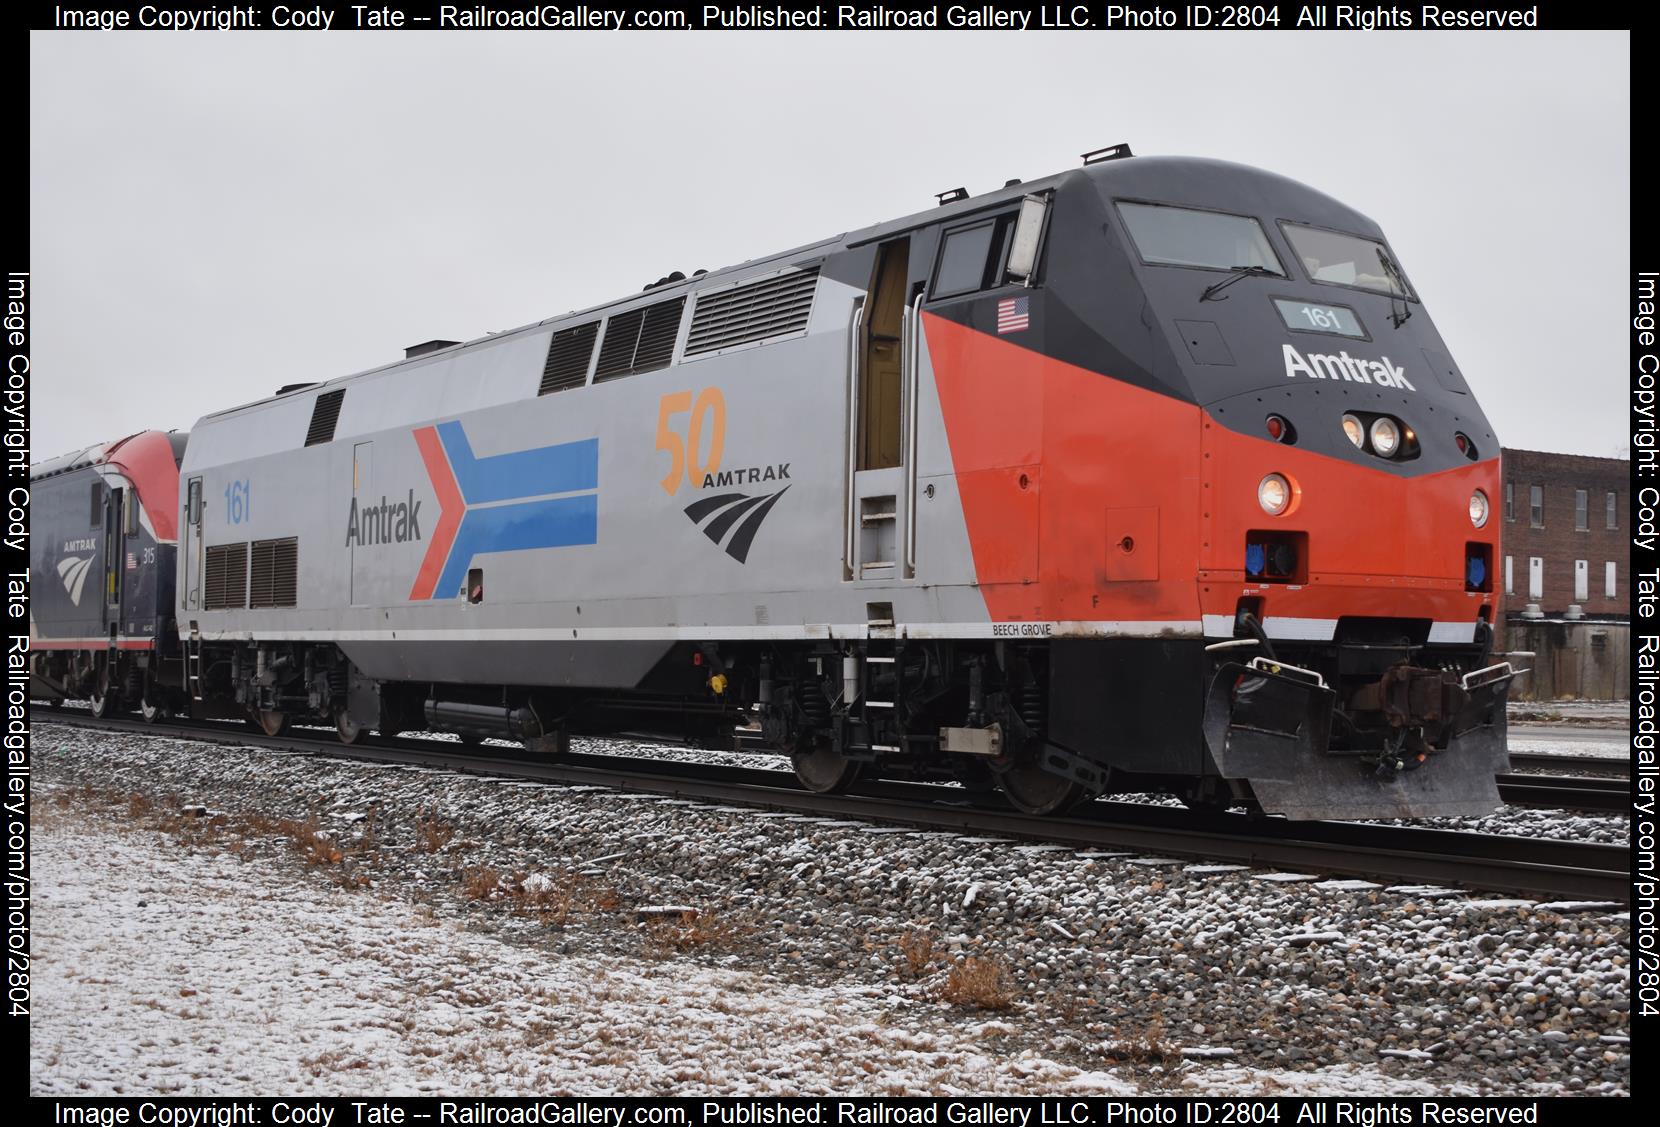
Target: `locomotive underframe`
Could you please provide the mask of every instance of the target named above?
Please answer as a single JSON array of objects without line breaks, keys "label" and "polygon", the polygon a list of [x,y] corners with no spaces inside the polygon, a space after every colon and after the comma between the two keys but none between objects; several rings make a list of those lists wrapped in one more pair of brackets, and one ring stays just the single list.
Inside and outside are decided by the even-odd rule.
[{"label": "locomotive underframe", "polygon": [[[1485,812],[1498,802],[1493,776],[1503,768],[1505,674],[1467,689],[1468,675],[1493,666],[1490,633],[1483,622],[1468,645],[1429,645],[1427,621],[1352,618],[1330,642],[1273,642],[1243,620],[1235,644],[1218,647],[1196,638],[1054,638],[1028,641],[918,640],[897,636],[793,643],[673,643],[644,679],[629,689],[372,680],[332,644],[206,643],[145,677],[167,689],[149,696],[200,715],[246,715],[271,732],[292,721],[334,724],[349,743],[370,731],[448,730],[470,743],[495,736],[558,754],[573,736],[631,735],[730,750],[744,729],[792,760],[803,785],[823,791],[843,789],[861,776],[956,781],[975,794],[1000,789],[1018,808],[1053,813],[1094,794],[1167,791],[1198,807],[1259,801],[1265,810],[1305,817],[1418,816],[1452,811]],[[1203,725],[1175,721],[1204,711]]]}]

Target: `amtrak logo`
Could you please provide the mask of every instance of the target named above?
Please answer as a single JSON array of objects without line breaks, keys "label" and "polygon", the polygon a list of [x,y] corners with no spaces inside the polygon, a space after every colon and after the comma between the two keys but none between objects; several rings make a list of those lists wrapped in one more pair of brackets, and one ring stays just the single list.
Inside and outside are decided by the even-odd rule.
[{"label": "amtrak logo", "polygon": [[724,551],[741,564],[745,563],[753,541],[768,513],[790,487],[786,486],[775,493],[750,496],[740,493],[725,493],[700,499],[683,509],[685,513],[718,547],[725,538]]},{"label": "amtrak logo", "polygon": [[[595,438],[476,458],[461,422],[454,421],[417,429],[413,433],[438,502],[438,518],[409,596],[411,600],[452,598],[460,594],[475,555],[597,544],[599,439]],[[413,494],[397,506],[385,502],[380,509],[398,508],[404,534],[419,536]]]},{"label": "amtrak logo", "polygon": [[79,557],[66,557],[59,562],[56,569],[74,605],[79,606],[90,565],[94,557],[88,556],[83,558]]},{"label": "amtrak logo", "polygon": [[1345,351],[1338,354],[1310,354],[1305,358],[1292,344],[1284,344],[1285,375],[1290,378],[1300,374],[1313,379],[1345,380],[1384,387],[1415,391],[1414,385],[1406,378],[1403,369],[1393,364],[1386,355],[1381,362],[1352,357]]}]

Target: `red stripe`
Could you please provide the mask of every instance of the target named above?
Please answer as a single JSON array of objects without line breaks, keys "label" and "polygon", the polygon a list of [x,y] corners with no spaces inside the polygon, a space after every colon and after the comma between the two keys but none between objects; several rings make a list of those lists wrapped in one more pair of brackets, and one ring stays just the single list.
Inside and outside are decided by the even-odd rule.
[{"label": "red stripe", "polygon": [[[82,638],[78,639],[31,639],[29,645],[30,650],[101,650],[109,648],[109,640],[105,638]],[[123,650],[137,650],[154,649],[156,639],[119,638],[115,644],[115,648]]]},{"label": "red stripe", "polygon": [[411,600],[430,600],[444,564],[447,559],[461,521],[464,507],[460,493],[441,442],[434,427],[422,427],[413,433],[439,503],[440,516],[409,596]]}]

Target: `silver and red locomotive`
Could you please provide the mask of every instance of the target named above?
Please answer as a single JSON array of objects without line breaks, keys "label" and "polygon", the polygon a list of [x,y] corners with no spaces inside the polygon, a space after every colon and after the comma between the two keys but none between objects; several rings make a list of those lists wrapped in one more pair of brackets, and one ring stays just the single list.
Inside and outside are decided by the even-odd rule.
[{"label": "silver and red locomotive", "polygon": [[[1121,145],[1068,172],[975,197],[949,192],[935,209],[715,272],[671,276],[632,297],[465,343],[432,341],[386,367],[282,392],[196,421],[177,467],[177,509],[154,523],[154,541],[177,548],[169,612],[140,665],[123,649],[128,627],[38,615],[35,642],[39,691],[205,714],[244,712],[273,732],[290,719],[336,724],[342,740],[420,727],[518,739],[555,753],[572,734],[640,733],[728,746],[735,726],[757,725],[812,789],[835,790],[862,776],[955,777],[1038,813],[1063,809],[1089,794],[1162,786],[1199,805],[1249,800],[1296,818],[1481,813],[1497,805],[1510,668],[1493,654],[1499,443],[1377,224],[1336,200],[1276,174],[1213,160],[1134,157]],[[133,544],[123,517],[81,531],[106,597]],[[57,575],[70,548],[37,536],[36,576]],[[63,499],[89,517],[86,489]]]}]

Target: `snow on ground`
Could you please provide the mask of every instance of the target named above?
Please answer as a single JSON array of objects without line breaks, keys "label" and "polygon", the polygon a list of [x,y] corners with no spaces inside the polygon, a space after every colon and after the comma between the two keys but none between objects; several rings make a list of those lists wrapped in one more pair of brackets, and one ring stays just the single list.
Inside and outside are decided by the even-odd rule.
[{"label": "snow on ground", "polygon": [[[687,1037],[658,1039],[651,1063],[557,1070],[588,1046],[549,1033],[551,1061],[524,1049],[539,1074],[504,1073],[511,1082],[592,1091],[619,1075],[616,1091],[883,1091],[889,1077],[930,1090],[1110,1090],[1113,1083],[1159,1091],[1438,1092],[1629,1091],[1629,919],[1626,912],[1300,877],[1229,865],[1208,865],[769,812],[630,793],[41,725],[36,732],[36,810],[94,818],[83,830],[48,826],[40,868],[43,999],[71,969],[70,1019],[37,1023],[36,1076],[72,1083],[103,1053],[132,1048],[145,1023],[116,1023],[110,994],[184,1007],[204,986],[180,974],[253,926],[277,950],[254,983],[314,982],[338,1007],[320,1016],[287,990],[267,995],[272,1040],[245,1039],[265,1060],[245,1090],[265,1090],[267,1071],[368,1038],[334,1037],[360,1008],[415,1021],[414,1053],[440,1086],[483,1075],[478,1091],[498,1090],[489,1070],[463,1074],[469,1050],[492,1062],[502,1036],[524,1045],[531,1013],[497,997],[535,997],[531,983],[547,984],[561,1022],[583,1029],[577,991],[601,974],[671,999],[643,1018],[638,993],[597,999],[649,1040],[723,992],[766,1000],[699,1033],[697,1057],[731,1062],[721,1076],[679,1081],[664,1062]],[[647,906],[680,904],[736,925],[730,939],[676,955],[654,950],[635,918]],[[946,1004],[945,986],[971,955],[1002,964],[1010,1001],[996,1017]],[[606,892],[610,902],[551,921],[523,909],[522,897],[472,887],[488,871],[519,888]],[[115,869],[91,834],[134,822],[172,835]],[[210,978],[219,1015],[252,991],[229,956]],[[292,827],[309,825],[348,855],[305,869]],[[792,1076],[747,1072],[742,1038],[779,1047],[757,1058],[799,1068]],[[215,838],[178,814],[204,803],[235,828]],[[392,1081],[356,1078],[315,1079],[313,1091],[378,1091]],[[167,1027],[187,1045],[213,1046],[220,1030],[182,1020]],[[154,1084],[158,1073],[117,1062],[92,1078]],[[777,1005],[824,1011],[801,1029],[775,1022]],[[45,1033],[69,1043],[68,1056],[42,1068]],[[1025,1077],[976,1063],[975,1052],[1035,1069]],[[194,919],[189,931],[148,913],[155,902]],[[833,1072],[840,1060],[876,1068],[856,1084]],[[144,942],[173,952],[159,964],[119,944]],[[420,1024],[430,998],[453,1008],[434,1026]],[[864,1027],[913,1039],[865,1047]],[[341,1000],[339,974],[363,985],[364,999]],[[891,1065],[895,1049],[943,1056]],[[818,1040],[823,1063],[789,1045]],[[109,1023],[123,1038],[76,1032]],[[60,889],[79,914],[62,923]],[[188,1054],[166,1043],[145,1052]],[[284,911],[303,921],[285,933]]]},{"label": "snow on ground", "polygon": [[37,821],[36,1014],[31,1032],[31,1094],[651,1094],[732,1093],[769,1094],[1134,1093],[1134,1083],[1023,1053],[1007,1058],[996,1050],[995,1028],[943,1026],[915,1016],[896,1022],[875,988],[812,989],[762,974],[663,961],[557,956],[468,932],[462,925],[367,891],[351,891],[208,849],[184,850],[160,832],[99,826],[59,813]]}]

